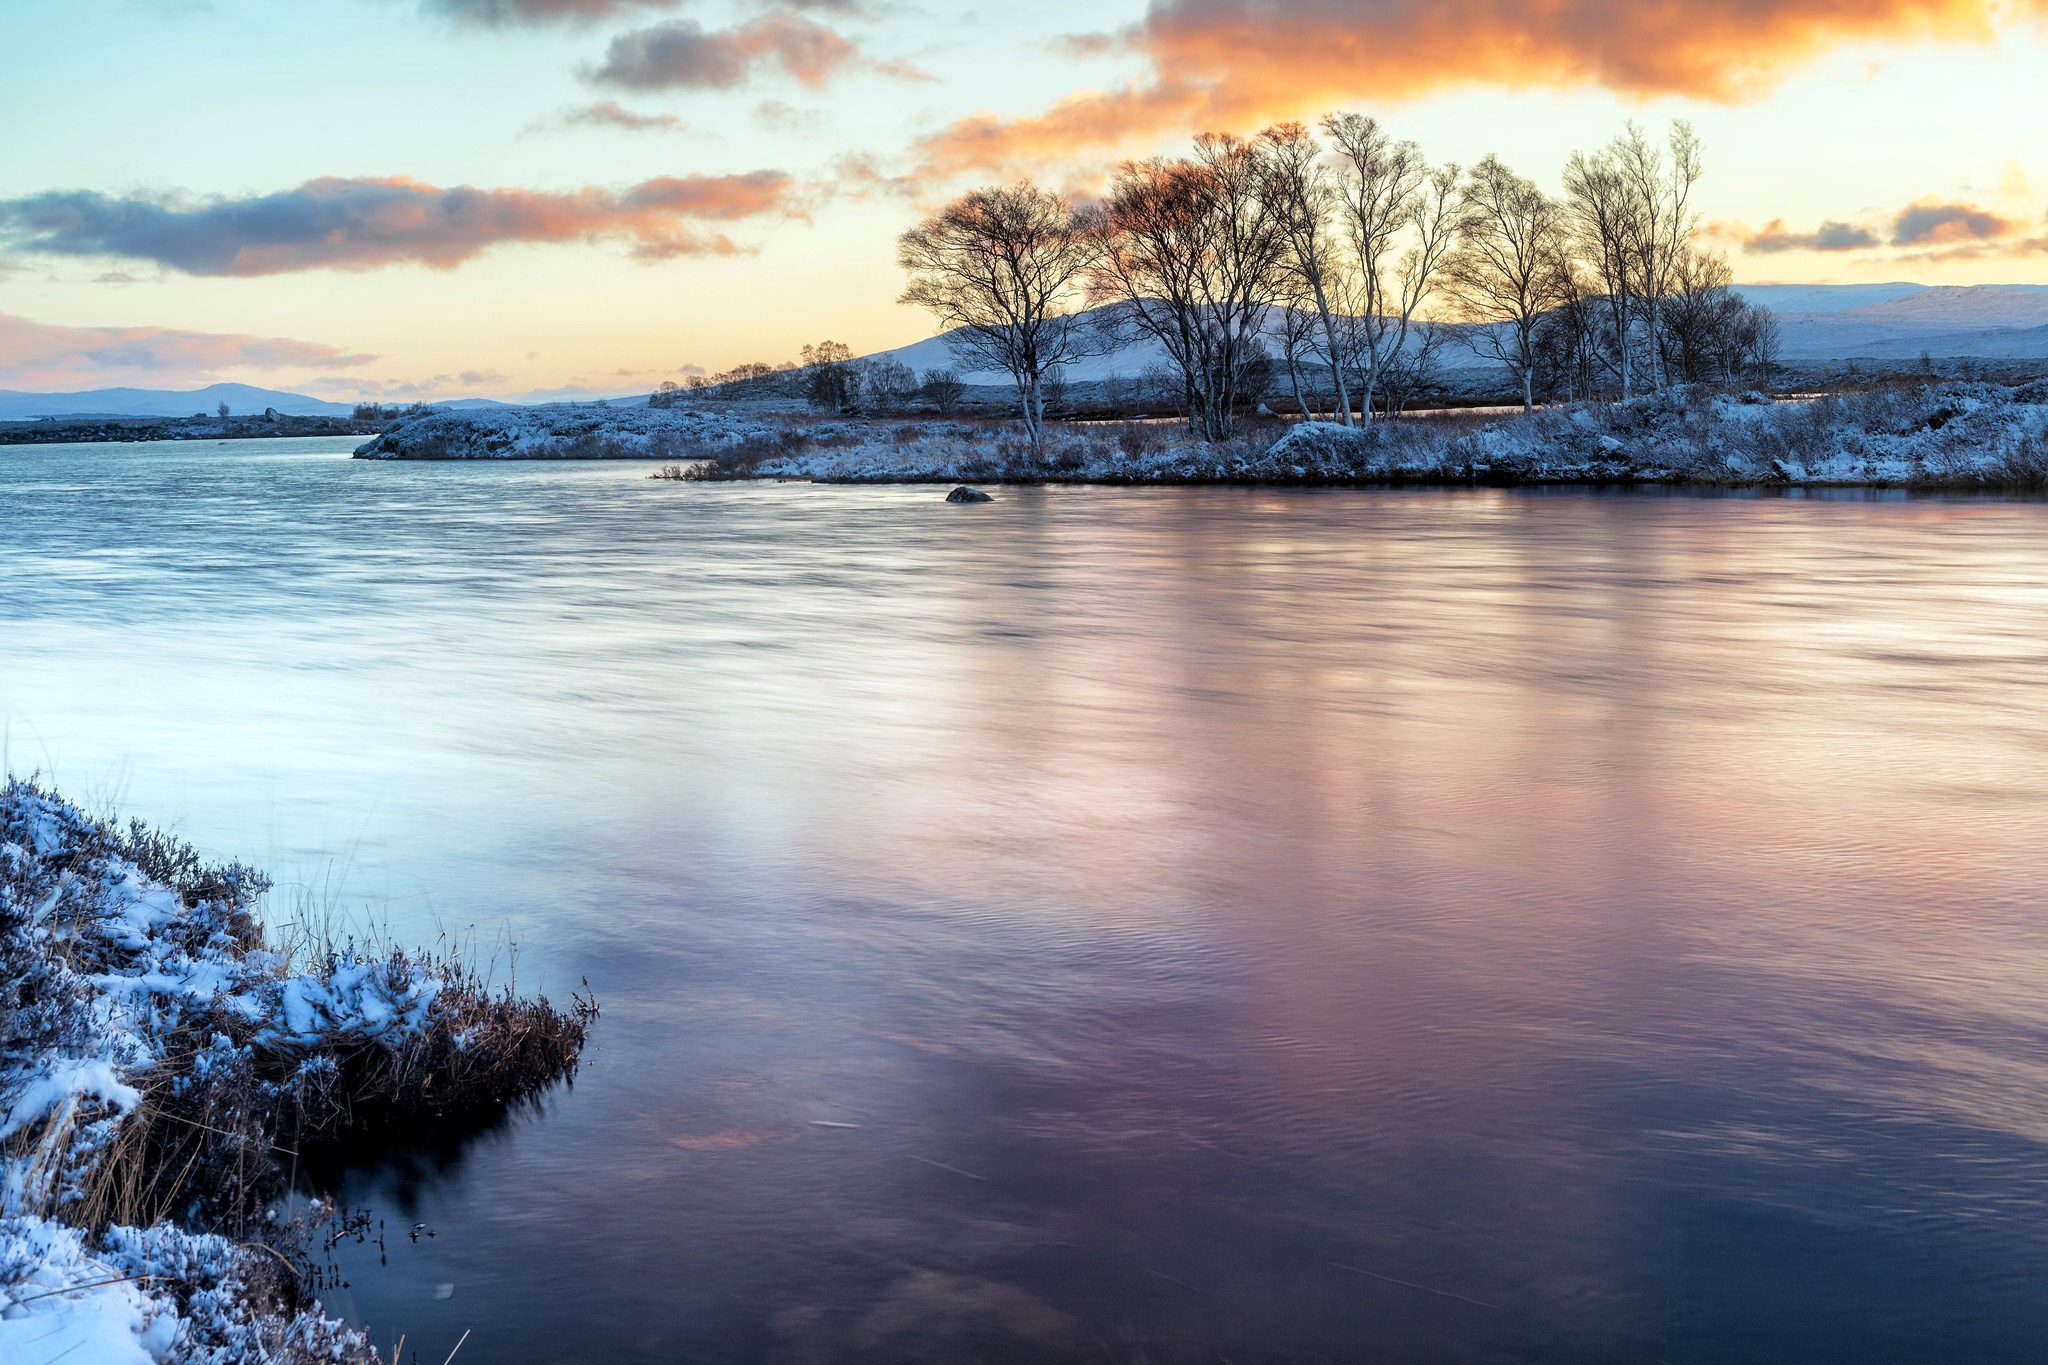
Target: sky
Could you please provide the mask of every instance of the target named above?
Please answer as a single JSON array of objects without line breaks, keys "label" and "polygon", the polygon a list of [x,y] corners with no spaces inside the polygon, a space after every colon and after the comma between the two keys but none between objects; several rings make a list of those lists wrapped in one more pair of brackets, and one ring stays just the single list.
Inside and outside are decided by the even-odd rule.
[{"label": "sky", "polygon": [[855,0],[0,0],[0,389],[190,388],[225,379],[349,400],[627,393],[748,361],[781,361],[823,338],[881,351],[931,334],[930,318],[900,303],[894,236],[953,193],[1022,176],[1085,194],[1121,159],[1177,151],[1199,130],[1241,132],[1338,109],[1371,113],[1436,161],[1470,164],[1491,151],[1553,191],[1572,150],[1598,148],[1632,119],[1654,129],[1688,118],[1706,142],[1705,237],[1744,282],[2048,283],[2048,151],[2040,92],[2048,86],[2048,0],[1070,0],[948,6]]}]

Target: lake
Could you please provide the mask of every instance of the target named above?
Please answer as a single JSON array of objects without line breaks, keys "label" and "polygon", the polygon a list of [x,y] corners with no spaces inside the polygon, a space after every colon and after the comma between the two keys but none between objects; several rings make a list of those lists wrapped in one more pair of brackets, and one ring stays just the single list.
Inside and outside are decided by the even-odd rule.
[{"label": "lake", "polygon": [[346,440],[0,448],[0,724],[7,767],[272,871],[271,917],[406,942],[464,939],[525,992],[594,988],[604,1012],[575,1085],[487,1133],[412,1147],[333,1178],[387,1235],[339,1245],[329,1307],[435,1365],[463,1335],[467,1362],[1643,1362],[2043,1360],[2048,1307],[2048,505],[2028,501],[1461,490],[1003,489],[989,506],[947,506],[943,488],[658,483],[637,463],[404,465],[349,461]]}]

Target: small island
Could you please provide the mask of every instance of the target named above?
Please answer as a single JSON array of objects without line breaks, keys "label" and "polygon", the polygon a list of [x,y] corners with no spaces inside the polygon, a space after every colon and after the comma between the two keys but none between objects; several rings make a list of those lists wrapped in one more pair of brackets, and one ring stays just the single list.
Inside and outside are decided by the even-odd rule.
[{"label": "small island", "polygon": [[365,459],[646,459],[667,461],[657,477],[683,482],[776,479],[837,483],[1026,483],[1363,485],[1575,484],[1777,488],[2034,489],[2048,484],[2048,380],[2013,385],[1984,382],[1891,382],[1849,392],[1774,397],[1761,391],[1684,384],[1619,402],[1564,403],[1523,414],[1455,409],[1357,425],[1260,417],[1240,420],[1224,440],[1200,440],[1175,421],[1099,420],[1049,423],[1037,445],[1011,422],[946,418],[815,417],[712,401],[669,409],[574,406],[431,413],[401,421],[356,452]]}]

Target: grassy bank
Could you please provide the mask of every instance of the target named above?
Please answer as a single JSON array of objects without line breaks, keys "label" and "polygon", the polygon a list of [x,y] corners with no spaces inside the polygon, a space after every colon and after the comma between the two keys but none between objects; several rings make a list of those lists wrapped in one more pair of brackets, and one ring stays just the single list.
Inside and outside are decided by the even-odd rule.
[{"label": "grassy bank", "polygon": [[368,1341],[324,1314],[305,1286],[308,1224],[285,1215],[299,1153],[306,1145],[499,1112],[572,1074],[597,1007],[579,995],[565,1008],[492,988],[455,953],[362,952],[341,944],[272,944],[254,912],[268,882],[248,867],[205,864],[188,846],[142,827],[95,819],[30,782],[10,781],[0,791],[0,1149],[6,1172],[0,1227],[0,1354],[32,1336],[46,1355],[77,1349],[82,1360],[177,1359],[218,1363],[377,1360]]},{"label": "grassy bank", "polygon": [[124,417],[47,419],[0,422],[0,446],[74,443],[241,440],[377,434],[387,424],[383,421],[335,417],[256,414],[223,418],[207,416],[183,418]]},{"label": "grassy bank", "polygon": [[802,479],[823,482],[971,482],[1149,484],[1609,484],[2034,489],[2048,485],[2048,381],[2024,385],[1902,383],[1796,401],[1775,401],[1763,394],[1680,388],[1623,402],[1558,405],[1526,414],[1443,413],[1353,427],[1253,418],[1222,443],[1195,442],[1173,423],[1056,425],[1038,452],[1006,423],[822,423],[744,434],[663,473],[682,480]]}]

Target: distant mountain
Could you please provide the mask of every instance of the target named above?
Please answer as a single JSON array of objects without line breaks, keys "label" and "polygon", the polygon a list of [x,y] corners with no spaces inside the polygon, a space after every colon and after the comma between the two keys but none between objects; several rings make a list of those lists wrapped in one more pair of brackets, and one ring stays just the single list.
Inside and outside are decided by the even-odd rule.
[{"label": "distant mountain", "polygon": [[[1149,370],[1167,365],[1166,353],[1156,343],[1146,340],[1121,347],[1107,354],[1083,359],[1065,367],[1066,378],[1075,382],[1090,382],[1117,378],[1138,379]],[[909,345],[878,353],[869,359],[898,361],[922,376],[936,369],[960,369],[960,376],[967,384],[1011,386],[1013,380],[1005,371],[962,371],[950,350],[945,333]]]},{"label": "distant mountain", "polygon": [[1857,318],[1904,326],[1973,329],[1992,327],[2034,327],[2048,324],[2048,289],[2013,286],[1934,287],[1853,312]]},{"label": "distant mountain", "polygon": [[[1929,286],[1908,282],[1848,285],[1744,284],[1734,288],[1744,298],[1772,309],[1780,324],[1787,359],[1915,359],[1924,353],[1937,358],[2048,359],[2048,285]],[[0,420],[31,420],[46,417],[185,417],[202,412],[211,415],[222,401],[237,415],[259,414],[268,408],[298,416],[348,416],[355,405],[238,384],[217,384],[189,391],[118,388],[62,393],[40,393],[0,390]],[[1138,378],[1167,364],[1157,344],[1143,340],[1067,366],[1068,379],[1077,382]],[[469,398],[432,403],[439,409],[466,409],[605,399],[618,407],[644,406],[646,394],[600,394],[576,388],[515,394],[508,400]],[[868,357],[898,361],[922,376],[933,370],[959,368],[943,336],[935,336]],[[1010,377],[1000,372],[964,372],[961,377],[970,384],[1008,387]],[[1479,362],[1456,353],[1446,362],[1455,367]]]},{"label": "distant mountain", "polygon": [[[1866,285],[1738,285],[1737,294],[1770,308],[1778,318],[1787,359],[1853,358],[1914,359],[1924,352],[1937,357],[2048,358],[2048,319],[2048,285],[1938,286],[1896,282]],[[1067,366],[1069,380],[1087,382],[1118,376],[1135,379],[1166,364],[1166,357],[1155,343],[1141,342]],[[934,369],[957,367],[944,336],[937,336],[873,356],[900,362],[922,375]],[[1011,380],[1001,372],[962,372],[969,384],[1007,386]],[[1454,367],[1481,363],[1454,348],[1446,363]]]},{"label": "distant mountain", "polygon": [[1824,285],[1744,284],[1734,286],[1735,292],[1752,302],[1761,304],[1778,313],[1820,313],[1867,312],[1883,307],[1885,316],[1908,318],[1935,311],[1952,314],[1950,325],[2010,325],[1998,320],[2002,310],[2029,307],[2022,300],[2037,300],[2041,309],[2032,321],[2048,319],[2048,285],[1930,286],[1906,282],[1861,285]]},{"label": "distant mountain", "polygon": [[[1857,347],[1806,353],[1817,358],[1860,359],[1907,362],[1925,355],[1933,359],[1969,358],[1974,359],[2040,360],[2048,368],[2048,325],[2027,328],[1996,328],[1946,332],[1924,328],[1870,340]],[[1785,349],[1786,356],[1798,359],[1802,354],[1788,345]]]},{"label": "distant mountain", "polygon": [[222,401],[227,403],[234,414],[259,414],[269,408],[296,416],[349,416],[354,404],[331,402],[300,394],[225,383],[188,391],[117,388],[75,392],[41,393],[0,390],[0,420],[31,420],[44,417],[188,417],[201,412],[212,415]]},{"label": "distant mountain", "polygon": [[[552,404],[579,404],[599,402],[625,406],[644,405],[649,395],[644,391],[636,392],[624,389],[590,389],[578,386],[569,386],[550,389],[533,390],[507,395],[502,403],[512,406],[532,406]],[[473,405],[491,402],[495,400],[462,400]],[[435,403],[437,407],[456,406],[448,403]]]},{"label": "distant mountain", "polygon": [[1813,313],[1840,312],[1864,308],[1926,291],[1929,286],[1905,282],[1865,285],[1788,285],[1784,284],[1736,285],[1733,291],[1753,303],[1760,304],[1778,313]]},{"label": "distant mountain", "polygon": [[2048,358],[2048,287],[2032,286],[1923,287],[1854,308],[1810,307],[1803,311],[1776,307],[1786,357],[1807,359],[1912,359],[1924,354],[1936,358]]}]

